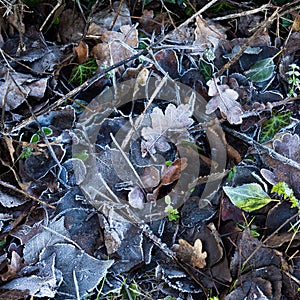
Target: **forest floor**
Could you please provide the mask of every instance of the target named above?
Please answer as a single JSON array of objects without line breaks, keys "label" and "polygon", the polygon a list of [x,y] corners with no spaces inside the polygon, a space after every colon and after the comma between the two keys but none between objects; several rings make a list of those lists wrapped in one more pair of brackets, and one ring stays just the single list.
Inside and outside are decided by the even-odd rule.
[{"label": "forest floor", "polygon": [[300,1],[273,0],[240,2],[229,0],[153,0],[112,2],[95,0],[0,0],[0,100],[0,300],[17,299],[161,299],[165,300],[186,299],[232,300],[253,299],[300,299],[300,71]]}]

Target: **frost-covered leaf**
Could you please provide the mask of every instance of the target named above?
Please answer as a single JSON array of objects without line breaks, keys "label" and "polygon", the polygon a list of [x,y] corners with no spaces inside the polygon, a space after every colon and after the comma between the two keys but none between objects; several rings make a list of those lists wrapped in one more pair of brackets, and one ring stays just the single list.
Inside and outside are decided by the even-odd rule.
[{"label": "frost-covered leaf", "polygon": [[[239,45],[235,45],[230,53],[223,55],[224,58],[230,59],[234,57],[241,49],[241,46]],[[251,46],[247,47],[245,51],[243,52],[246,54],[258,54],[263,50],[259,47],[249,47]]]},{"label": "frost-covered leaf", "polygon": [[[265,162],[273,171],[265,169],[262,169],[261,172],[265,179],[269,181],[273,185],[279,182],[286,182],[290,188],[292,188],[297,198],[300,198],[300,184],[299,186],[300,178],[300,172],[298,169],[271,158],[267,155],[264,159]],[[300,144],[299,135],[295,134],[286,133],[279,139],[275,139],[273,143],[273,149],[278,153],[300,164]]]},{"label": "frost-covered leaf", "polygon": [[[62,280],[61,272],[54,268],[55,259],[55,255],[52,256],[40,262],[35,265],[35,274],[27,277],[28,276],[17,278],[2,286],[3,289],[8,290],[27,291],[31,295],[37,297],[48,297],[53,298],[55,295],[60,284],[61,284]],[[26,274],[26,266],[22,271]],[[30,274],[30,266],[28,270]]]},{"label": "frost-covered leaf", "polygon": [[216,80],[211,80],[206,83],[209,87],[208,95],[213,97],[209,101],[206,106],[206,113],[209,114],[213,113],[218,107],[222,113],[226,116],[228,121],[232,124],[238,124],[242,123],[243,110],[239,102],[236,101],[239,96],[237,92],[229,88],[229,86],[225,84],[221,85],[217,85]]},{"label": "frost-covered leaf", "polygon": [[164,113],[159,107],[155,107],[150,115],[151,121],[152,126],[142,128],[142,136],[144,140],[141,145],[143,154],[149,152],[155,154],[157,150],[164,152],[168,151],[170,149],[170,145],[168,143],[169,134],[177,132],[183,135],[187,135],[187,129],[192,125],[194,121],[191,117],[192,113],[188,104],[181,104],[177,107],[173,104],[169,104]]},{"label": "frost-covered leaf", "polygon": [[223,187],[224,192],[225,192],[233,204],[245,211],[249,212],[260,209],[272,201],[273,201],[266,192],[264,192],[262,188],[259,184],[255,183],[248,184],[244,184],[240,186],[234,187],[229,187],[227,186]]},{"label": "frost-covered leaf", "polygon": [[44,229],[41,233],[37,234],[31,239],[27,243],[24,248],[24,258],[25,262],[31,264],[37,262],[39,258],[40,253],[47,247],[54,244],[65,241],[64,237],[69,238],[69,232],[65,229],[64,224],[64,216],[57,221],[52,222],[48,227],[50,229]]},{"label": "frost-covered leaf", "polygon": [[13,73],[13,79],[9,76],[6,78],[2,77],[0,83],[0,99],[6,99],[6,102],[0,101],[0,108],[2,108],[2,104],[5,103],[5,110],[9,111],[14,109],[21,105],[25,100],[29,96],[39,100],[44,96],[45,92],[47,86],[48,78],[36,78],[31,75],[20,73]]},{"label": "frost-covered leaf", "polygon": [[225,30],[223,27],[211,21],[207,21],[202,18],[199,16],[197,16],[196,19],[195,40],[193,46],[199,48],[200,51],[204,51],[208,49],[213,49],[214,52],[218,47],[219,43],[222,39],[224,40],[226,39],[226,35],[224,34]]},{"label": "frost-covered leaf", "polygon": [[202,248],[202,243],[200,239],[195,240],[194,247],[185,240],[181,239],[179,241],[179,245],[174,245],[173,249],[178,257],[185,262],[192,265],[194,267],[196,267],[200,269],[205,267],[206,266],[206,262],[207,254]]},{"label": "frost-covered leaf", "polygon": [[263,59],[251,66],[249,70],[245,72],[246,77],[253,82],[258,83],[260,83],[268,80],[272,78],[275,67],[274,60],[273,62],[273,57],[269,58]]},{"label": "frost-covered leaf", "polygon": [[69,244],[58,244],[56,245],[48,246],[41,255],[41,261],[47,260],[50,257],[54,256],[55,260],[54,267],[62,273],[63,280],[58,290],[58,294],[65,297],[62,299],[76,299],[77,296],[76,291],[76,284],[77,286],[80,297],[84,297],[87,293],[89,291],[95,288],[100,282],[105,275],[107,271],[112,265],[114,261],[112,260],[99,260],[78,249],[74,246]]},{"label": "frost-covered leaf", "polygon": [[278,113],[272,116],[270,119],[266,120],[262,123],[262,127],[259,136],[259,142],[262,143],[266,142],[272,139],[279,130],[290,124],[290,120],[291,112],[287,112],[283,113]]},{"label": "frost-covered leaf", "polygon": [[24,198],[21,198],[7,194],[4,190],[0,191],[0,203],[2,206],[10,208],[13,207],[19,206],[24,204],[28,200]]}]

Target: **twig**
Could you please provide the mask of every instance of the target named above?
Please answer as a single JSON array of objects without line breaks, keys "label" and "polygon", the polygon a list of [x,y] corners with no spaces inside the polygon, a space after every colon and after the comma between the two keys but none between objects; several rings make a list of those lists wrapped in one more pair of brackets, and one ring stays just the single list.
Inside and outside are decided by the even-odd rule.
[{"label": "twig", "polygon": [[128,165],[141,185],[142,188],[145,189],[144,183],[143,182],[138,174],[132,164],[128,158],[126,154],[123,150],[122,148],[116,140],[112,133],[110,133],[110,136],[113,142],[116,146],[126,161]]},{"label": "twig", "polygon": [[159,84],[151,96],[144,110],[141,115],[137,118],[134,125],[130,130],[126,136],[121,146],[122,149],[126,149],[125,148],[129,142],[132,136],[136,130],[141,124],[144,118],[146,112],[157,95],[167,80],[168,78],[168,74],[166,74],[160,82]]},{"label": "twig", "polygon": [[267,9],[267,8],[271,6],[269,4],[265,4],[260,7],[255,9],[250,10],[239,13],[232,14],[220,17],[214,18],[213,18],[210,20],[217,21],[225,20],[229,19],[236,18],[249,15],[255,14],[263,11]]},{"label": "twig", "polygon": [[254,39],[258,36],[276,19],[278,14],[279,8],[277,8],[269,18],[262,23],[260,27],[244,44],[241,48],[230,61],[225,64],[215,75],[217,77],[218,77],[222,74],[228,69],[235,63],[238,61],[238,60],[246,50]]},{"label": "twig", "polygon": [[281,163],[289,165],[289,166],[297,169],[300,170],[300,164],[293,160],[288,158],[269,148],[255,141],[251,138],[244,134],[238,132],[225,126],[222,126],[223,130],[236,137],[250,145],[253,145],[271,157],[281,162]]},{"label": "twig", "polygon": [[243,265],[246,265],[249,261],[257,252],[266,242],[272,238],[287,224],[295,218],[299,216],[299,215],[298,211],[297,213],[293,215],[293,216],[288,219],[282,224],[267,238],[261,244],[257,246],[249,256],[243,263]]},{"label": "twig", "polygon": [[39,30],[42,31],[48,21],[51,17],[57,10],[62,4],[63,2],[63,0],[58,0],[56,5],[52,10],[45,20],[41,26]]},{"label": "twig", "polygon": [[0,181],[0,185],[9,189],[11,189],[31,199],[48,207],[52,209],[56,209],[56,207],[45,202],[35,197],[20,189],[19,189],[12,185],[8,183],[4,182],[1,179]]},{"label": "twig", "polygon": [[76,272],[73,268],[73,277],[74,287],[75,285],[76,296],[77,300],[80,300],[81,299],[79,289],[78,281],[76,276]]}]

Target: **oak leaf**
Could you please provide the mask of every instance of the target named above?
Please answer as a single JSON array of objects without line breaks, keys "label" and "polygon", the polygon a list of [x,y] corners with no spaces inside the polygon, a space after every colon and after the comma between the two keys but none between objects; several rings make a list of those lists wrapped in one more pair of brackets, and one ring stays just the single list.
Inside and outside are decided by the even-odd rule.
[{"label": "oak leaf", "polygon": [[179,245],[175,244],[172,249],[176,252],[176,256],[183,261],[195,267],[200,269],[205,267],[206,265],[207,252],[203,251],[202,253],[202,242],[199,238],[194,242],[194,246],[193,246],[186,241],[182,239],[179,240]]},{"label": "oak leaf", "polygon": [[173,104],[169,104],[164,113],[159,107],[155,107],[150,115],[151,121],[152,126],[142,128],[142,136],[144,140],[141,145],[142,153],[146,155],[147,151],[148,153],[155,154],[157,150],[164,152],[168,151],[170,148],[168,141],[169,139],[171,142],[170,133],[180,133],[181,137],[183,136],[187,137],[188,133],[187,129],[192,125],[194,121],[191,117],[192,113],[188,104],[181,104],[177,107]]},{"label": "oak leaf", "polygon": [[238,93],[234,90],[229,88],[227,84],[218,85],[215,80],[210,80],[206,83],[209,87],[208,95],[213,97],[209,101],[206,106],[206,113],[209,114],[213,113],[218,107],[221,112],[227,119],[231,124],[238,124],[242,123],[243,110],[239,102],[236,101],[239,97]]}]

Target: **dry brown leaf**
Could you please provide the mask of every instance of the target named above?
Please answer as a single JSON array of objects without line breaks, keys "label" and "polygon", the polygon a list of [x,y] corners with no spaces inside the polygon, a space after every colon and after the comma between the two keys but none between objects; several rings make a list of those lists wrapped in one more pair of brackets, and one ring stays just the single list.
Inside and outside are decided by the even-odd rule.
[{"label": "dry brown leaf", "polygon": [[176,252],[176,256],[183,261],[195,267],[200,269],[205,267],[206,263],[205,259],[207,258],[207,254],[204,250],[202,253],[202,242],[199,238],[194,242],[194,246],[193,246],[186,241],[182,239],[179,240],[179,245],[174,245],[172,249]]},{"label": "dry brown leaf", "polygon": [[79,64],[83,63],[88,60],[89,51],[88,50],[88,46],[85,42],[81,41],[80,42],[79,44],[76,48],[75,46],[75,50],[77,55],[78,62]]},{"label": "dry brown leaf", "polygon": [[152,193],[147,194],[147,200],[150,201],[156,201],[159,194],[160,188],[163,186],[171,184],[180,178],[181,171],[185,169],[187,166],[187,159],[185,158],[179,158],[181,159],[176,159],[171,165],[165,168],[162,172],[161,178],[158,186],[154,189]]},{"label": "dry brown leaf", "polygon": [[163,185],[167,185],[172,183],[180,178],[180,174],[182,170],[184,170],[187,166],[187,159],[185,158],[181,158],[176,160],[175,160],[171,165],[165,168],[162,174],[161,180],[161,184]]},{"label": "dry brown leaf", "polygon": [[170,20],[168,19],[166,14],[162,13],[157,14],[154,18],[154,14],[153,10],[149,10],[145,9],[143,10],[143,14],[141,17],[139,21],[143,28],[147,33],[152,34],[154,31],[156,34],[160,34],[162,28],[170,23]]},{"label": "dry brown leaf", "polygon": [[195,40],[193,44],[195,48],[196,46],[200,51],[204,51],[207,49],[213,49],[213,51],[215,51],[219,44],[220,40],[225,40],[226,39],[226,35],[224,34],[225,30],[222,26],[216,24],[211,21],[210,22],[206,21],[202,18],[199,16],[197,16],[196,19]]},{"label": "dry brown leaf", "polygon": [[206,113],[209,114],[213,113],[218,107],[221,112],[227,119],[231,124],[238,124],[242,123],[243,110],[239,102],[236,101],[239,96],[237,92],[232,89],[230,89],[228,85],[224,84],[222,85],[218,85],[215,80],[210,80],[206,83],[209,87],[208,95],[213,97],[209,101],[206,106]]},{"label": "dry brown leaf", "polygon": [[[110,66],[124,60],[135,53],[129,48],[134,48],[138,46],[138,33],[137,29],[133,26],[128,25],[124,25],[120,27],[121,32],[109,31],[105,32],[100,39],[104,42],[100,43],[93,47],[91,54],[97,58],[97,62],[99,66]],[[123,67],[119,67],[119,70],[123,70]]]}]

